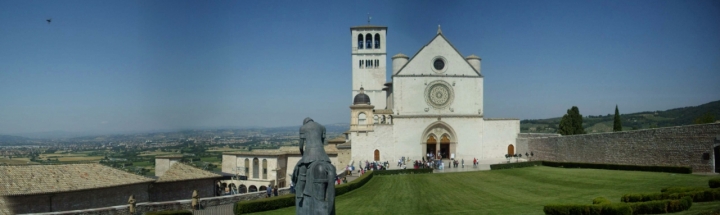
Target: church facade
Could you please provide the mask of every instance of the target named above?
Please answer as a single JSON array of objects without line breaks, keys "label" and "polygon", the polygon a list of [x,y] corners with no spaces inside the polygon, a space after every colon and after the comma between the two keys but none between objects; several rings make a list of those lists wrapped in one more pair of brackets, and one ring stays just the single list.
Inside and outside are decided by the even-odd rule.
[{"label": "church facade", "polygon": [[483,109],[484,77],[481,71],[481,58],[474,55],[464,57],[448,40],[438,27],[438,33],[411,58],[403,54],[398,54],[392,57],[392,81],[386,81],[386,65],[387,27],[366,25],[351,28],[352,48],[352,97],[350,130],[347,135],[347,139],[351,146],[351,160],[355,162],[374,161],[396,161],[402,157],[413,160],[419,160],[431,153],[435,158],[465,160],[469,161],[474,158],[488,160],[503,159],[509,148],[513,148],[520,129],[519,119],[485,119]]}]

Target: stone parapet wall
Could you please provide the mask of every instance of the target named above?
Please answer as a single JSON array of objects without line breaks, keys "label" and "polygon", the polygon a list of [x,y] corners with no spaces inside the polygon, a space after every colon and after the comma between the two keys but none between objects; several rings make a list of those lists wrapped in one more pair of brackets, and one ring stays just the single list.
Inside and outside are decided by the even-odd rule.
[{"label": "stone parapet wall", "polygon": [[[691,166],[694,172],[714,172],[714,159],[719,159],[713,152],[714,147],[720,145],[720,123],[693,125],[620,132],[551,137],[529,138],[518,138],[518,151],[526,145],[528,151],[534,152],[533,160],[540,160],[566,162],[602,163],[658,166]],[[703,159],[703,153],[708,153],[709,159]]]},{"label": "stone parapet wall", "polygon": [[[252,193],[213,197],[200,198],[199,204],[204,208],[221,205],[232,204],[241,201],[246,201],[264,198],[266,197],[266,191],[261,191]],[[183,200],[161,202],[145,202],[136,204],[138,214],[143,214],[149,212],[171,210],[191,210],[191,199],[185,199]],[[129,214],[129,210],[128,205],[119,205],[117,206],[80,210],[56,212],[44,213],[38,213],[38,215],[67,215],[71,214],[90,215],[125,215]],[[289,188],[284,189],[279,189],[277,194],[282,195],[289,194],[290,192]]]},{"label": "stone parapet wall", "polygon": [[532,138],[551,137],[560,137],[561,135],[554,133],[519,133],[517,138],[516,140],[515,149],[516,153],[528,153],[532,152],[528,147],[528,138]]}]

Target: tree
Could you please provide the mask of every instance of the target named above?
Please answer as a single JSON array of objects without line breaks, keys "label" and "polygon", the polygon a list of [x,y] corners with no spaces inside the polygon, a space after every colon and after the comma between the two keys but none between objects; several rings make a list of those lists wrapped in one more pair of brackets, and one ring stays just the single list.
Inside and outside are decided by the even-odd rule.
[{"label": "tree", "polygon": [[573,108],[567,110],[567,114],[564,115],[559,124],[558,133],[565,135],[586,134],[582,125],[582,116],[579,112],[579,109],[575,106],[571,107]]},{"label": "tree", "polygon": [[616,106],[614,120],[613,131],[615,132],[622,131],[622,127],[621,120],[617,104]]},{"label": "tree", "polygon": [[711,123],[715,122],[715,117],[712,113],[708,112],[695,119],[694,122],[696,124],[704,124]]}]

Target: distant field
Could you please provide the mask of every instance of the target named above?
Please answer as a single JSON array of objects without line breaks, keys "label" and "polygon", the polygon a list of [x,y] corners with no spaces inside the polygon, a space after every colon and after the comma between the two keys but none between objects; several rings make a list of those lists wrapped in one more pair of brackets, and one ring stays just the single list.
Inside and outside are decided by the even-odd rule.
[{"label": "distant field", "polygon": [[[377,176],[361,188],[336,198],[336,214],[539,214],[544,214],[543,206],[550,203],[591,204],[594,197],[605,197],[613,202],[618,202],[623,194],[642,192],[659,192],[661,188],[671,186],[695,186],[708,187],[708,179],[714,176],[627,171],[584,169],[570,169],[546,167],[531,167],[525,168],[489,171],[435,174],[426,174],[383,176]],[[720,208],[720,202],[711,202],[707,203],[694,203],[690,210],[673,214],[697,214],[704,210]],[[295,207],[290,207],[257,214],[295,214]]]},{"label": "distant field", "polygon": [[216,148],[207,150],[209,152],[219,152],[236,151],[243,151],[242,149],[234,148]]},{"label": "distant field", "polygon": [[71,157],[58,157],[58,161],[63,162],[82,161],[99,161],[105,157],[102,156],[75,156]]},{"label": "distant field", "polygon": [[[17,165],[22,164],[28,164],[29,160],[29,158],[14,158],[10,159],[6,158],[0,158],[0,163],[13,164]],[[32,161],[31,164],[33,163]]]},{"label": "distant field", "polygon": [[156,151],[152,152],[142,152],[144,153],[137,155],[140,156],[155,156],[162,155],[179,154],[176,152],[159,152]]}]

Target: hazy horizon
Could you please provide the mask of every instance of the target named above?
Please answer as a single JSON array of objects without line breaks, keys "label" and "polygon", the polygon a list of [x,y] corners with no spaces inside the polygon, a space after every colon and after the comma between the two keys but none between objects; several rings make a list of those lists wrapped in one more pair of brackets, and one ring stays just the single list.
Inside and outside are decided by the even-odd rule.
[{"label": "hazy horizon", "polygon": [[612,114],[617,103],[621,113],[661,110],[700,105],[720,99],[720,22],[720,1],[466,1],[448,2],[434,1],[302,2],[288,1],[256,2],[234,1],[0,1],[0,113],[0,134],[19,134],[51,132],[103,133],[107,134],[214,127],[278,127],[299,125],[306,116],[325,124],[349,122],[351,100],[351,26],[367,25],[369,12],[372,24],[388,26],[387,58],[401,52],[411,57],[434,36],[440,24],[447,39],[465,56],[472,54],[481,56],[484,79],[484,113],[487,118],[541,119],[561,116],[572,106],[578,106],[583,116]]}]

